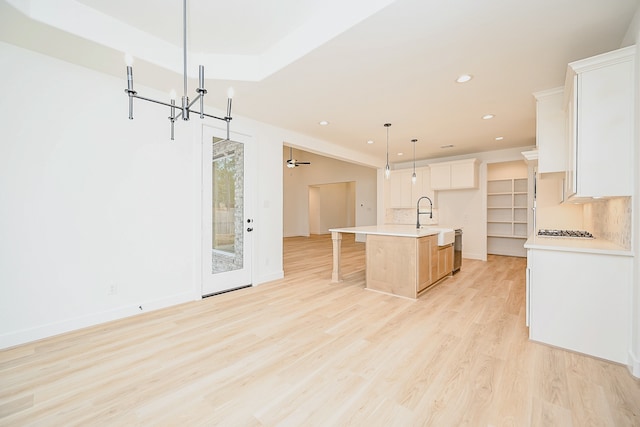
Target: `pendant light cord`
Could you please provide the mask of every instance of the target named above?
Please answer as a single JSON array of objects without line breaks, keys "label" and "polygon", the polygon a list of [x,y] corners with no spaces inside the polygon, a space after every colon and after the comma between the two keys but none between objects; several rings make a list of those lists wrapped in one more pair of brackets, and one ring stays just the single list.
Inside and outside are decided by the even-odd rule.
[{"label": "pendant light cord", "polygon": [[386,134],[386,163],[387,169],[389,166],[389,128],[387,125]]},{"label": "pendant light cord", "polygon": [[417,139],[412,139],[413,147],[413,166],[412,183],[415,184],[417,179],[416,172],[415,162],[416,160],[415,154]]}]

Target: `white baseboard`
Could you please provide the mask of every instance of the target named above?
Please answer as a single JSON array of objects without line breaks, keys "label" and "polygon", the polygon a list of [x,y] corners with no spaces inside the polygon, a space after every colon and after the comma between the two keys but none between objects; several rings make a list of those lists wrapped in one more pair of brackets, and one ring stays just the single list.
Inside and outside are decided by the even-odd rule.
[{"label": "white baseboard", "polygon": [[628,358],[628,367],[632,375],[637,378],[640,378],[640,358],[633,354],[634,353],[630,350],[629,349]]},{"label": "white baseboard", "polygon": [[280,271],[265,275],[262,276],[255,281],[254,285],[257,286],[261,284],[277,280],[284,278],[284,271],[282,270]]},{"label": "white baseboard", "polygon": [[463,254],[463,264],[465,258],[468,259],[473,259],[477,260],[486,261],[486,256],[485,254],[481,254],[465,252]]},{"label": "white baseboard", "polygon": [[6,333],[0,336],[0,349],[4,349],[61,334],[139,314],[145,312],[152,311],[194,300],[192,293],[184,293],[156,300],[150,300],[105,311],[84,316],[69,319],[12,332]]}]

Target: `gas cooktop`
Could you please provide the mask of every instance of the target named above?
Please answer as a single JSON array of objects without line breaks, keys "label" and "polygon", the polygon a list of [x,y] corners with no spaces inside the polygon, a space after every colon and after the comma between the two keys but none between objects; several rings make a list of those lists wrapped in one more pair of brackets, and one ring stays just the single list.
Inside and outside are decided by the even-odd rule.
[{"label": "gas cooktop", "polygon": [[593,239],[594,237],[591,233],[587,231],[573,230],[566,230],[544,229],[540,229],[537,234],[541,237],[553,237],[574,238]]}]

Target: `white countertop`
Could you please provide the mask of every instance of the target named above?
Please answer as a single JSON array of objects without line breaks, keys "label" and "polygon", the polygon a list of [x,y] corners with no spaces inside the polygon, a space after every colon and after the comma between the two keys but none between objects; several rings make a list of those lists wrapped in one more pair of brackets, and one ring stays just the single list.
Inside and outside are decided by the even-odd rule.
[{"label": "white countertop", "polygon": [[533,235],[528,238],[523,247],[530,249],[536,249],[575,252],[591,253],[624,256],[633,256],[633,252],[609,241],[597,238],[593,239],[572,238],[548,237]]},{"label": "white countertop", "polygon": [[444,230],[454,230],[454,228],[438,226],[430,226],[432,225],[422,226],[419,230],[413,225],[406,225],[388,224],[386,225],[377,225],[328,229],[332,232],[384,235],[403,237],[413,237],[415,238],[437,234]]}]

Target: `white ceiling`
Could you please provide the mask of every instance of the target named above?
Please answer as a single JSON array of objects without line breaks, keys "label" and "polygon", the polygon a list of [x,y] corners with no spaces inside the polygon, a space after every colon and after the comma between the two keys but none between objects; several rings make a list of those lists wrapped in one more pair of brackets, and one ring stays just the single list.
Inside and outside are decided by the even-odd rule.
[{"label": "white ceiling", "polygon": [[[412,161],[411,139],[417,138],[416,155],[418,160],[535,144],[535,101],[531,93],[563,85],[566,63],[629,45],[625,37],[640,0],[322,0],[189,0],[188,13],[189,74],[197,72],[196,62],[206,64],[207,104],[224,110],[226,86],[235,87],[234,113],[334,143],[378,159],[377,167],[384,165],[386,140],[384,122],[390,122],[390,162]],[[135,56],[135,82],[165,91],[182,87],[182,1],[173,0],[4,0],[0,12],[0,39],[114,75],[124,78],[122,52]],[[466,85],[454,82],[461,72],[475,76]],[[487,112],[496,115],[491,121],[480,119]],[[320,119],[330,121],[328,126],[319,126]],[[284,141],[295,147],[297,141]]]}]

